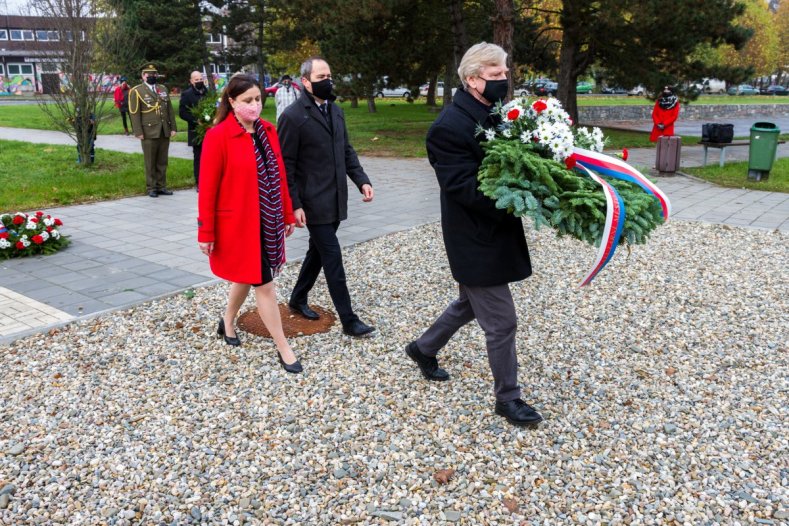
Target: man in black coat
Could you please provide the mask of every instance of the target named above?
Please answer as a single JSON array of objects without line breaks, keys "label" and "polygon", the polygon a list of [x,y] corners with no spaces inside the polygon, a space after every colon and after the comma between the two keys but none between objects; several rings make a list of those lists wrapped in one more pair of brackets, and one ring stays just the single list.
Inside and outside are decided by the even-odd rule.
[{"label": "man in black coat", "polygon": [[478,127],[491,128],[498,124],[491,112],[493,105],[506,97],[508,88],[506,54],[499,46],[482,42],[470,48],[463,57],[458,72],[463,84],[454,96],[452,105],[443,110],[428,132],[427,147],[429,160],[435,171],[440,188],[442,232],[452,275],[459,284],[459,296],[421,337],[406,347],[406,354],[416,362],[425,378],[435,381],[447,381],[450,375],[438,365],[436,355],[460,327],[476,319],[485,333],[489,363],[494,377],[495,411],[514,425],[535,426],[543,419],[534,409],[521,400],[521,392],[517,379],[517,360],[515,343],[517,317],[508,283],[527,278],[531,273],[530,259],[521,220],[495,207],[495,203],[478,190],[477,174],[485,153],[478,142],[485,138],[477,133]]},{"label": "man in black coat", "polygon": [[278,131],[297,227],[307,226],[310,235],[308,250],[289,301],[290,308],[308,319],[318,319],[319,315],[308,306],[308,295],[323,267],[330,294],[346,334],[353,336],[367,336],[375,329],[363,323],[353,311],[347,286],[341,251],[336,233],[341,221],[347,219],[348,187],[346,177],[350,178],[363,195],[363,202],[370,202],[374,196],[373,189],[348,138],[343,112],[333,101],[331,73],[329,66],[323,59],[312,57],[301,65],[302,84],[305,89],[302,96],[284,110],[278,121]]},{"label": "man in black coat", "polygon": [[201,71],[193,71],[190,76],[190,87],[183,91],[180,98],[179,113],[180,118],[188,123],[188,145],[193,147],[193,168],[196,187],[199,191],[199,178],[200,162],[202,146],[202,142],[195,142],[196,135],[197,121],[196,117],[192,114],[191,110],[198,105],[200,101],[207,93],[206,86]]}]

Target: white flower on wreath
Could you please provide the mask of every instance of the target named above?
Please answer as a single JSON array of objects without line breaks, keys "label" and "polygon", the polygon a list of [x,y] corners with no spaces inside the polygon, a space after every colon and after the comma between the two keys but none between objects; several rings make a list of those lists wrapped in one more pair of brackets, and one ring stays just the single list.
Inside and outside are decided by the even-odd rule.
[{"label": "white flower on wreath", "polygon": [[0,239],[0,249],[6,249],[10,247],[12,245],[11,244],[7,239],[1,238]]},{"label": "white flower on wreath", "polygon": [[511,138],[512,134],[511,130],[508,128],[504,128],[506,129],[502,130],[502,136],[508,139]]},{"label": "white flower on wreath", "polygon": [[520,141],[525,144],[532,142],[532,136],[531,132],[527,131],[523,131],[520,136]]},{"label": "white flower on wreath", "polygon": [[60,232],[57,230],[53,230],[51,233],[52,238],[55,239],[59,239],[61,236]]},{"label": "white flower on wreath", "polygon": [[486,129],[485,132],[486,139],[487,141],[491,141],[495,139],[496,135],[496,134],[495,130],[490,129]]},{"label": "white flower on wreath", "polygon": [[38,226],[37,223],[33,222],[28,220],[25,226],[26,229],[29,230],[33,230],[37,229]]},{"label": "white flower on wreath", "polygon": [[48,232],[44,231],[40,233],[41,238],[42,236],[43,241],[46,241],[48,238],[49,240],[50,235]]},{"label": "white flower on wreath", "polygon": [[54,225],[54,219],[50,218],[52,217],[48,217],[43,219],[43,222],[45,226],[50,226]]},{"label": "white flower on wreath", "polygon": [[26,235],[23,235],[20,239],[19,241],[22,243],[25,248],[30,246],[31,242],[28,239]]}]

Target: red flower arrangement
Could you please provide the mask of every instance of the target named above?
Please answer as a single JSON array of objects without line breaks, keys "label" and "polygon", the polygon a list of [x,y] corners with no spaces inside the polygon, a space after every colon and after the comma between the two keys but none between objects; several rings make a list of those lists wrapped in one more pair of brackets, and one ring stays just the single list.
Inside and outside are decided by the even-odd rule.
[{"label": "red flower arrangement", "polygon": [[44,212],[39,211],[30,215],[20,212],[13,214],[0,214],[0,259],[33,255],[47,255],[57,252],[69,244],[68,238],[62,235],[58,229],[63,224],[61,220],[44,214]]}]

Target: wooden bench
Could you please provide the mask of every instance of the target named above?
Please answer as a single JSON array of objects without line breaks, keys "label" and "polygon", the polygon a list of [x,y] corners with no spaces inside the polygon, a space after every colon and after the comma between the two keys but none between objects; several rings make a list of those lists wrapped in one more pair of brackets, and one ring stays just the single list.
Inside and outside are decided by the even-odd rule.
[{"label": "wooden bench", "polygon": [[[750,145],[750,140],[741,140],[739,141],[734,141],[727,143],[700,142],[699,144],[704,147],[704,151],[703,166],[706,166],[708,155],[708,148],[716,148],[720,150],[719,162],[719,166],[723,168],[725,161],[725,156],[726,148],[734,146],[739,146]],[[786,140],[779,140],[777,144],[784,144]]]}]

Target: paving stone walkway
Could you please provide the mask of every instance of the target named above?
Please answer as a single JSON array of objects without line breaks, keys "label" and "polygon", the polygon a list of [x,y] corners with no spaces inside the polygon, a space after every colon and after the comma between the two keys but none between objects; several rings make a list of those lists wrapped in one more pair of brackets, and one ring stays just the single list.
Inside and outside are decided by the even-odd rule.
[{"label": "paving stone walkway", "polygon": [[[169,197],[150,198],[145,196],[45,210],[64,221],[63,233],[72,237],[69,249],[50,256],[0,261],[0,344],[77,318],[131,306],[164,295],[216,281],[196,243],[196,193],[192,190],[182,190]],[[361,196],[350,192],[349,219],[340,227],[339,236],[344,247],[434,221],[439,218],[438,186],[427,159],[402,159],[363,157],[362,161],[376,189],[376,199],[371,203],[361,203]],[[751,228],[789,230],[789,194],[723,188],[689,177],[662,178],[658,184],[671,198],[675,219],[727,224]],[[56,132],[0,128],[0,139],[11,138],[30,142],[68,144],[67,138]],[[121,136],[100,136],[98,146],[123,151],[139,151],[139,141]],[[290,261],[303,257],[307,246],[306,230],[299,229],[287,242],[287,254]],[[654,149],[631,150],[631,163],[648,167],[654,160]],[[183,143],[172,143],[171,156],[191,158],[191,150]]]}]

